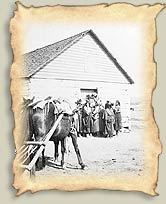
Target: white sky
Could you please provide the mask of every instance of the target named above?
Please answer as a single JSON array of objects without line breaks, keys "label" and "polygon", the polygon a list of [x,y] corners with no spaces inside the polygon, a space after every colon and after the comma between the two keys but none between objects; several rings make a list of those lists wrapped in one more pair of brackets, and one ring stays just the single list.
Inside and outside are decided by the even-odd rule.
[{"label": "white sky", "polygon": [[24,53],[31,51],[36,49],[56,42],[63,39],[79,33],[86,30],[92,29],[95,33],[121,65],[129,75],[133,79],[135,83],[132,87],[134,93],[139,92],[138,90],[141,84],[140,71],[142,68],[141,59],[143,36],[141,30],[141,26],[138,24],[94,24],[90,23],[80,24],[72,23],[70,24],[56,23],[50,22],[52,23],[28,24],[25,27],[25,33],[26,33],[24,37],[25,41],[24,48]]}]

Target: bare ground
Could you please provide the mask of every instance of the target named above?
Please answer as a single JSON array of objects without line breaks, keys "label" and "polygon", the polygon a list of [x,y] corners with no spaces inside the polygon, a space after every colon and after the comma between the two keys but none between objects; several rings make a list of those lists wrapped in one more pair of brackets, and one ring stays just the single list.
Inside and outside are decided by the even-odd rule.
[{"label": "bare ground", "polygon": [[[77,158],[70,138],[68,138],[67,144],[67,151],[65,159],[66,163],[66,168],[64,169],[60,168],[60,164],[61,154],[59,157],[59,161],[57,161],[56,165],[48,161],[46,166],[43,170],[36,172],[36,176],[44,176],[48,175],[49,176],[57,174],[68,175],[89,175],[93,174],[97,175],[122,174],[133,176],[141,176],[143,169],[143,148],[141,144],[141,130],[136,130],[129,133],[119,133],[119,135],[111,138],[105,138],[87,137],[89,138],[79,137],[78,142],[79,148],[81,152],[82,158],[87,167],[85,170],[81,170],[81,169],[77,161]],[[47,147],[46,154],[49,155],[53,155],[53,145],[50,143],[49,147]]]}]

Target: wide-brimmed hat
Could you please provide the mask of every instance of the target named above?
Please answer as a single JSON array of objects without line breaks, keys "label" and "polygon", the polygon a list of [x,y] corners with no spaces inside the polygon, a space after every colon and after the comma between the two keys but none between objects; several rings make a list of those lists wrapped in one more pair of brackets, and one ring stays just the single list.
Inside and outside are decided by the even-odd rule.
[{"label": "wide-brimmed hat", "polygon": [[79,99],[74,103],[78,105],[81,104],[82,104],[82,99]]}]

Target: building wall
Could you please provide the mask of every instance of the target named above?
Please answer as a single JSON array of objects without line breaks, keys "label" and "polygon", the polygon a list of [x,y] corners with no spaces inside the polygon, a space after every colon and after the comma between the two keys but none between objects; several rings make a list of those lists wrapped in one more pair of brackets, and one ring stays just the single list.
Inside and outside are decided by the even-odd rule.
[{"label": "building wall", "polygon": [[81,89],[97,89],[99,98],[102,100],[103,106],[107,100],[109,100],[114,103],[118,99],[121,103],[121,108],[123,123],[124,126],[129,126],[130,112],[130,85],[126,84],[127,85],[109,83],[97,82],[93,82],[74,80],[76,81],[66,80],[44,79],[38,79],[32,78],[28,81],[30,82],[26,81],[26,84],[27,90],[25,93],[27,97],[28,94],[31,99],[34,95],[35,96],[37,101],[38,99],[43,99],[49,96],[52,96],[57,99],[58,97],[65,99],[70,102],[71,105],[73,109],[75,108],[75,104],[76,100],[82,98]]},{"label": "building wall", "polygon": [[129,83],[122,73],[120,72],[114,64],[92,38],[90,35],[86,35],[79,41],[73,45],[60,55],[54,60],[48,64],[34,75],[33,78],[65,79],[76,80],[97,81],[117,83]]}]

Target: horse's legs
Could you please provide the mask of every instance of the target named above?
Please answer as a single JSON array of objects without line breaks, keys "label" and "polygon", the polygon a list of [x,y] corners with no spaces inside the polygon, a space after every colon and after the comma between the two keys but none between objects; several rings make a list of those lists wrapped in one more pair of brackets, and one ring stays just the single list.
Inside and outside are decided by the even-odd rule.
[{"label": "horse's legs", "polygon": [[[39,141],[44,137],[45,133],[45,123],[43,118],[41,114],[35,114],[34,116],[33,114],[32,120],[33,124],[34,136],[36,141]],[[41,157],[39,157],[36,163],[36,169],[39,170],[43,169],[45,166],[44,150],[43,149]]]},{"label": "horse's legs", "polygon": [[59,140],[57,139],[58,140],[54,140],[54,147],[55,149],[54,156],[55,162],[58,158],[59,154],[58,152]]},{"label": "horse's legs", "polygon": [[42,153],[42,165],[43,169],[45,166],[45,162],[44,151],[46,150],[43,150]]},{"label": "horse's legs", "polygon": [[82,160],[80,152],[78,146],[77,140],[77,136],[75,134],[71,134],[72,142],[77,156],[78,162],[83,170],[85,167],[85,165]]},{"label": "horse's legs", "polygon": [[61,162],[61,166],[64,167],[64,160],[66,149],[66,138],[65,138],[61,140],[61,149],[62,157]]}]

